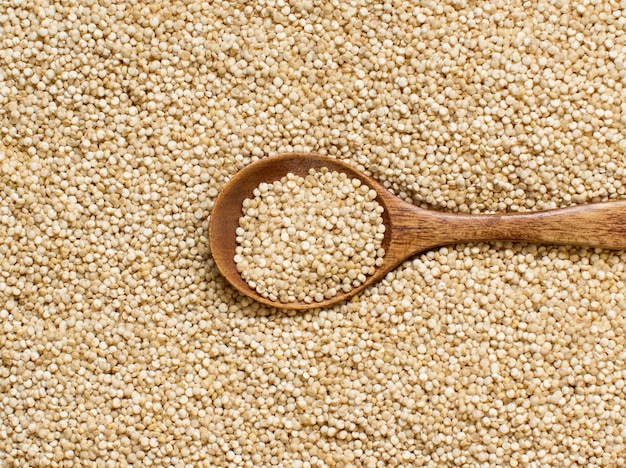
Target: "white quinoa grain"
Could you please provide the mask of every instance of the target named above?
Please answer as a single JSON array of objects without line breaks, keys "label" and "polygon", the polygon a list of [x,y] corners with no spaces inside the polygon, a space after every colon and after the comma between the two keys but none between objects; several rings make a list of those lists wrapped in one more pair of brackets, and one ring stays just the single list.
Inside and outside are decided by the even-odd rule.
[{"label": "white quinoa grain", "polygon": [[[510,244],[452,246],[427,252],[406,263],[347,304],[301,313],[269,309],[235,293],[217,272],[206,237],[210,214],[219,189],[241,168],[257,159],[283,152],[316,152],[354,164],[410,203],[443,211],[470,213],[530,211],[626,197],[625,11],[618,1],[448,1],[178,1],[147,2],[7,0],[0,4],[0,466],[230,466],[234,467],[411,466],[626,466],[626,253],[588,249]],[[288,234],[313,247],[299,212]],[[331,270],[338,286],[350,288],[362,273]],[[290,259],[293,270],[316,260],[304,253]],[[267,248],[281,254],[283,240],[270,238]],[[354,255],[325,237],[324,248]],[[355,232],[339,212],[335,227]]]},{"label": "white quinoa grain", "polygon": [[[385,255],[381,247],[385,229],[382,216],[383,208],[375,200],[376,192],[341,173],[323,168],[318,171],[311,169],[305,178],[290,173],[271,184],[264,184],[253,191],[254,197],[244,200],[243,216],[237,229],[237,245],[234,259],[237,269],[245,280],[264,297],[277,297],[280,302],[319,302],[337,295],[339,287],[345,292],[362,284],[367,275],[374,274],[376,261]],[[373,215],[369,229],[364,229],[363,221],[354,215]],[[291,224],[302,222],[302,214],[306,214],[305,222],[300,231],[288,231]],[[273,249],[273,241],[284,241],[285,248]],[[258,213],[275,210],[275,215],[261,218]],[[343,278],[353,278],[352,282],[340,284]],[[294,213],[294,218],[285,217],[285,213]],[[347,225],[351,228],[340,228]]]}]

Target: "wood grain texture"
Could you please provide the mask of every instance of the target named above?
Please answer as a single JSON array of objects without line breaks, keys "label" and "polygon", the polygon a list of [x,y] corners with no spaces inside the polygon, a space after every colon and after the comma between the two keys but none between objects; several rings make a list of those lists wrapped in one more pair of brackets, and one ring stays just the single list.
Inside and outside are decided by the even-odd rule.
[{"label": "wood grain texture", "polygon": [[[401,200],[389,192],[378,182],[343,162],[313,154],[290,153],[261,160],[247,166],[235,175],[218,195],[210,217],[209,238],[211,253],[222,275],[240,292],[260,302],[276,307],[301,310],[328,306],[348,299],[370,285],[378,281],[405,260],[422,251],[449,244],[497,240],[566,245],[573,245],[626,250],[626,201],[599,203],[532,213],[515,213],[492,215],[470,215],[443,213],[422,209]],[[250,287],[237,271],[234,259],[236,244],[236,232],[242,212],[243,199],[252,197],[252,191],[262,182],[274,182],[290,172],[304,177],[311,168],[322,169],[342,172],[367,184],[379,193],[378,202],[384,207],[383,219],[387,229],[383,243],[386,252],[382,266],[359,287],[319,303],[311,304],[300,303],[284,304],[267,300]]]}]

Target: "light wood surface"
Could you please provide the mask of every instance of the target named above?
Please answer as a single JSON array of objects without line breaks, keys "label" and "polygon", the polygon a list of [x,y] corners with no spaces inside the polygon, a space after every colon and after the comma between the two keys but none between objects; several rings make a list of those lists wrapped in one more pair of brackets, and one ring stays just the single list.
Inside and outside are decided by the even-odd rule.
[{"label": "light wood surface", "polygon": [[[209,229],[209,238],[211,253],[221,274],[240,292],[262,303],[276,307],[300,310],[324,307],[346,300],[379,280],[405,260],[422,251],[449,244],[472,242],[513,241],[548,244],[573,245],[626,250],[626,201],[599,203],[531,213],[512,213],[492,215],[471,215],[444,213],[419,208],[396,197],[375,180],[361,173],[346,163],[319,155],[303,153],[289,153],[261,160],[246,166],[229,181],[218,195],[211,214]],[[236,270],[234,259],[236,244],[235,231],[239,224],[244,199],[252,197],[252,192],[260,183],[278,180],[289,172],[303,176],[307,174],[310,168],[322,169],[342,172],[367,184],[379,194],[378,200],[385,209],[383,216],[387,229],[383,243],[386,252],[383,265],[360,286],[322,302],[313,304],[297,303],[285,304],[264,298],[249,286]]]}]

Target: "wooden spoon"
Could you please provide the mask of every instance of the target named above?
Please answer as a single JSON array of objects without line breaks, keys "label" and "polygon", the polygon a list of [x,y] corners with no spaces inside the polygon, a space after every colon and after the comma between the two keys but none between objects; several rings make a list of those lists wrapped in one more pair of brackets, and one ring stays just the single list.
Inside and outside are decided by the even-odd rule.
[{"label": "wooden spoon", "polygon": [[[210,217],[209,238],[212,255],[220,272],[240,292],[262,303],[275,307],[302,310],[329,306],[346,300],[379,280],[405,260],[422,251],[449,244],[473,242],[510,241],[594,247],[609,249],[626,249],[626,200],[591,204],[531,213],[512,213],[489,215],[471,215],[436,212],[417,207],[396,197],[375,180],[343,162],[314,154],[290,153],[260,160],[243,168],[227,183],[217,197]],[[309,303],[300,302],[284,303],[267,299],[250,287],[237,271],[234,260],[236,244],[236,229],[239,225],[244,199],[253,197],[252,192],[261,182],[273,182],[290,173],[306,177],[310,168],[318,170],[324,167],[332,171],[344,172],[350,177],[359,179],[378,193],[377,201],[384,207],[383,217],[386,230],[383,245],[385,252],[383,264],[360,286],[321,302]]]}]

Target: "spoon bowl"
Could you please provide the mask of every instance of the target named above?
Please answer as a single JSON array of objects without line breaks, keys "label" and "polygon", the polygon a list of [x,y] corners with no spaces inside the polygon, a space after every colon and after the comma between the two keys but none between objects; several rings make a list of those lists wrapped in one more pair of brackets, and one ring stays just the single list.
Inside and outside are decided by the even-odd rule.
[{"label": "spoon bowl", "polygon": [[[317,155],[294,153],[290,153],[260,160],[247,166],[238,172],[224,187],[218,195],[211,216],[209,231],[209,238],[212,255],[220,272],[237,290],[259,302],[276,307],[301,310],[327,306],[344,301],[381,278],[400,263],[395,256],[390,253],[393,226],[391,222],[389,201],[393,201],[392,196],[380,183],[344,162],[334,159]],[[313,303],[298,302],[290,303],[283,303],[266,298],[250,287],[237,270],[234,258],[237,245],[236,232],[242,212],[243,201],[247,198],[252,198],[254,189],[264,182],[269,183],[279,180],[289,173],[305,177],[311,169],[319,170],[326,167],[331,171],[342,172],[351,178],[356,178],[380,194],[387,195],[376,199],[384,210],[382,215],[386,230],[382,245],[386,252],[382,265],[378,267],[374,275],[368,276],[364,283],[346,293],[341,291],[332,298]]]},{"label": "spoon bowl", "polygon": [[[598,203],[531,213],[512,213],[492,215],[474,215],[443,213],[419,208],[396,197],[377,181],[344,162],[315,154],[289,153],[259,160],[243,168],[223,187],[216,200],[210,217],[209,238],[211,253],[220,272],[238,291],[257,301],[274,307],[301,310],[326,307],[346,300],[378,281],[404,261],[422,251],[449,244],[470,242],[511,241],[574,245],[612,249],[626,249],[626,201]],[[312,169],[319,170],[323,168],[344,173],[351,178],[356,178],[377,192],[377,201],[384,208],[383,219],[386,229],[382,245],[385,250],[382,265],[359,286],[319,302],[308,303],[298,302],[284,303],[268,299],[249,286],[237,270],[234,258],[237,245],[236,235],[244,199],[253,197],[253,190],[263,182],[271,183],[290,173],[304,177]]]}]

